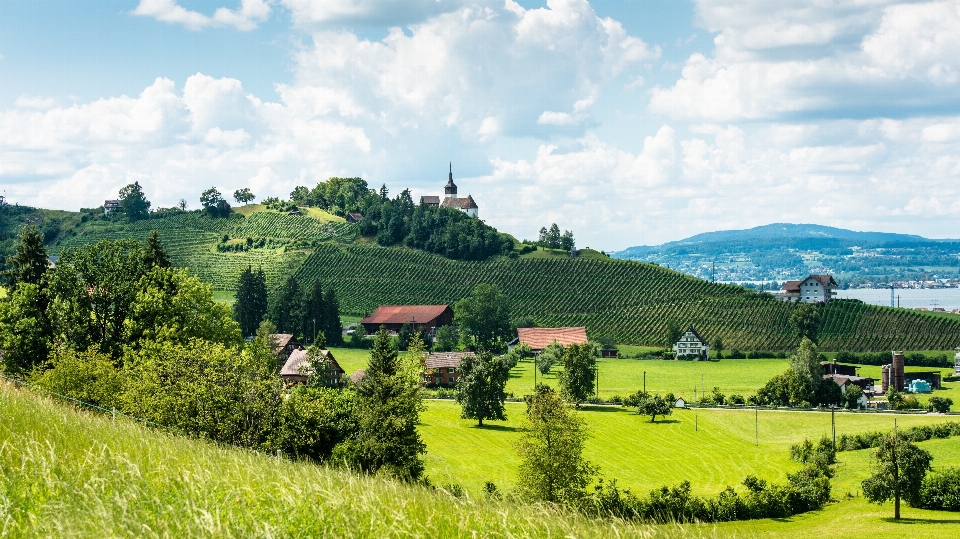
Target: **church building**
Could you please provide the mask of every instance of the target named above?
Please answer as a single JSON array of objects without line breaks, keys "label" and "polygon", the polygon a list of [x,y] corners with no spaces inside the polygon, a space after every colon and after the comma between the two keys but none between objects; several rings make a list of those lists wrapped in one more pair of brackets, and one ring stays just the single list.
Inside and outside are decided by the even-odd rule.
[{"label": "church building", "polygon": [[458,198],[457,187],[453,180],[451,162],[448,180],[444,189],[444,197],[442,202],[438,196],[421,196],[421,203],[432,206],[439,206],[459,209],[471,217],[478,217],[478,206],[470,194],[464,198]]}]

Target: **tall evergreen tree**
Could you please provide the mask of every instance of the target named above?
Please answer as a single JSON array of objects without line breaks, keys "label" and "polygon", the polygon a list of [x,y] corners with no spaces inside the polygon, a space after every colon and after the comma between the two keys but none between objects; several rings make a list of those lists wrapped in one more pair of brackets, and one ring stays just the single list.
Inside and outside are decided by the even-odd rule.
[{"label": "tall evergreen tree", "polygon": [[303,326],[305,335],[314,341],[318,340],[317,334],[327,342],[325,337],[326,331],[325,320],[328,315],[321,282],[317,279],[312,285],[306,299],[304,313]]},{"label": "tall evergreen tree", "polygon": [[146,268],[149,269],[154,267],[169,268],[171,265],[169,258],[160,241],[158,235],[158,231],[153,230],[146,241],[146,246],[144,254],[144,260]]},{"label": "tall evergreen tree", "polygon": [[262,268],[254,273],[249,265],[241,274],[239,278],[237,295],[233,308],[235,320],[239,323],[244,336],[254,335],[267,312],[267,293],[265,276]]},{"label": "tall evergreen tree", "polygon": [[342,343],[342,325],[339,312],[339,302],[332,287],[325,290],[323,303],[325,310],[323,331],[328,345],[337,345]]},{"label": "tall evergreen tree", "polygon": [[270,302],[268,317],[275,325],[280,333],[292,333],[299,338],[303,336],[302,332],[303,310],[304,303],[301,290],[298,281],[291,275],[276,291]]},{"label": "tall evergreen tree", "polygon": [[369,363],[364,376],[357,387],[356,415],[359,427],[353,437],[335,450],[334,459],[340,459],[357,469],[371,474],[381,472],[404,480],[415,481],[421,479],[425,466],[420,455],[425,453],[425,446],[416,429],[422,404],[419,383],[402,372],[397,351],[385,327],[381,327],[376,335]]},{"label": "tall evergreen tree", "polygon": [[46,249],[43,244],[43,237],[38,228],[34,226],[23,226],[19,233],[15,254],[7,258],[8,270],[3,273],[10,285],[14,289],[21,283],[40,285],[48,266],[48,258]]}]

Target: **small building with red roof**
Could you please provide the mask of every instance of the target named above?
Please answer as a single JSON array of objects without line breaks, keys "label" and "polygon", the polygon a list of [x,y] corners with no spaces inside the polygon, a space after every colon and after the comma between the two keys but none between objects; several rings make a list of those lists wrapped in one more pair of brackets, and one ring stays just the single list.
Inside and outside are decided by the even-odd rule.
[{"label": "small building with red roof", "polygon": [[831,275],[810,275],[802,280],[794,280],[785,282],[780,291],[779,300],[808,303],[825,303],[833,299],[836,294],[835,291],[838,285]]},{"label": "small building with red roof", "polygon": [[579,344],[588,342],[588,338],[584,327],[562,327],[560,328],[518,328],[518,342],[522,344],[526,344],[536,353],[538,353],[547,347],[550,343],[555,341],[563,346],[567,346],[571,344]]},{"label": "small building with red roof", "polygon": [[409,324],[415,330],[425,329],[430,334],[436,328],[453,324],[453,311],[449,305],[381,305],[370,315],[360,321],[367,334],[372,334],[377,332],[381,326],[385,326],[389,332],[398,332],[404,324]]}]

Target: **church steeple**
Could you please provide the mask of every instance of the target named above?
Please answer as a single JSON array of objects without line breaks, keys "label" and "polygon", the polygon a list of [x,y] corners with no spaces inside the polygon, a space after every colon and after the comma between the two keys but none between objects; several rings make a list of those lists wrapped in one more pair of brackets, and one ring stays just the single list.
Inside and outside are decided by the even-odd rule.
[{"label": "church steeple", "polygon": [[448,181],[444,189],[445,194],[445,198],[457,198],[457,186],[453,183],[452,166],[452,162],[450,162],[450,167],[449,172]]}]

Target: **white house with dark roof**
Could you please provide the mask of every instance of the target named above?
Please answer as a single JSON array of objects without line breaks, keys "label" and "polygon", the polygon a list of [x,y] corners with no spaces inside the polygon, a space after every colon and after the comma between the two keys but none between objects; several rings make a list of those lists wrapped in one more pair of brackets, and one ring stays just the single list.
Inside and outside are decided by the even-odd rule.
[{"label": "white house with dark roof", "polygon": [[449,171],[448,181],[444,188],[444,197],[442,200],[437,196],[421,196],[421,204],[459,209],[471,217],[478,217],[478,206],[470,194],[464,198],[458,197],[458,190],[456,185],[453,181],[452,170],[452,162]]},{"label": "white house with dark roof", "polygon": [[802,280],[788,281],[781,287],[779,299],[783,301],[788,301],[808,303],[825,303],[833,299],[836,294],[835,291],[838,285],[831,275],[811,275]]},{"label": "white house with dark roof", "polygon": [[689,328],[672,347],[677,356],[683,356],[696,355],[705,359],[709,359],[709,347],[706,341],[698,334],[692,324]]}]

